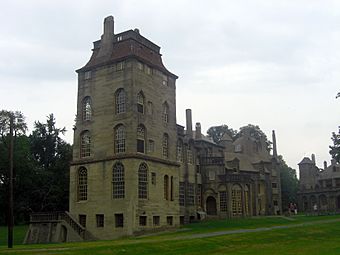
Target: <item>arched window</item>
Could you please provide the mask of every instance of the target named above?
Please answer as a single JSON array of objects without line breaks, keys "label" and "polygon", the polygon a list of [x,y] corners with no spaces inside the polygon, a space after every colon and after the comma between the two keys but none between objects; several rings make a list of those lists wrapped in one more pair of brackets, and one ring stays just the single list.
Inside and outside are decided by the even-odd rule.
[{"label": "arched window", "polygon": [[164,178],[164,198],[165,200],[169,200],[169,179],[168,175],[165,175]]},{"label": "arched window", "polygon": [[173,180],[173,176],[171,176],[170,181],[171,179],[170,188],[170,200],[173,201],[174,194],[173,193],[174,189],[173,191],[173,184],[174,186]]},{"label": "arched window", "polygon": [[232,190],[232,212],[233,216],[242,216],[242,190],[240,186],[238,185],[233,185]]},{"label": "arched window", "polygon": [[115,94],[115,110],[116,114],[122,113],[126,111],[126,94],[124,90],[124,89],[121,88],[117,90]]},{"label": "arched window", "polygon": [[124,198],[125,193],[124,168],[123,164],[119,162],[118,162],[114,164],[113,169],[112,186],[113,184],[113,198]]},{"label": "arched window", "polygon": [[84,131],[81,135],[81,139],[80,156],[81,158],[88,157],[91,155],[91,139],[90,132],[88,131]]},{"label": "arched window", "polygon": [[148,187],[148,169],[146,164],[145,163],[141,163],[143,164],[140,164],[138,172],[138,195],[139,199],[147,199]]},{"label": "arched window", "polygon": [[115,133],[115,138],[114,145],[115,153],[124,153],[125,151],[125,139],[126,141],[125,132],[125,128],[124,126],[120,124],[121,125],[117,125],[114,131]]},{"label": "arched window", "polygon": [[80,167],[78,171],[78,185],[77,189],[78,201],[82,201],[87,200],[87,169],[84,167]]},{"label": "arched window", "polygon": [[82,106],[82,117],[83,121],[87,121],[91,120],[92,114],[91,99],[90,97],[86,97],[83,99]]},{"label": "arched window", "polygon": [[146,128],[142,125],[139,125],[137,128],[137,152],[144,153],[145,153],[145,143],[146,137],[145,132],[146,134],[145,129]]},{"label": "arched window", "polygon": [[181,139],[178,139],[177,143],[177,147],[176,154],[177,161],[182,162],[183,160],[183,143]]},{"label": "arched window", "polygon": [[168,148],[169,144],[169,139],[168,134],[164,134],[163,136],[162,145],[162,154],[164,158],[168,158],[169,156],[169,152]]},{"label": "arched window", "polygon": [[167,103],[166,102],[163,104],[163,108],[162,117],[164,123],[168,123],[169,121],[169,108]]},{"label": "arched window", "polygon": [[137,111],[141,113],[144,113],[144,103],[145,99],[143,93],[141,92],[140,91],[137,95]]},{"label": "arched window", "polygon": [[250,216],[250,208],[249,204],[250,200],[250,190],[248,186],[249,185],[245,185],[244,190],[244,198],[245,210],[245,214],[246,216]]}]

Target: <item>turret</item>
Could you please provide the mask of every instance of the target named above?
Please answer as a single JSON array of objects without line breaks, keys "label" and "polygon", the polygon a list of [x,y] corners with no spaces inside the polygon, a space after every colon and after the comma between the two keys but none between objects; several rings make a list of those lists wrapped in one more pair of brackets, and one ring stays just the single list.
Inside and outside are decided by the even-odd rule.
[{"label": "turret", "polygon": [[308,157],[304,157],[302,161],[298,164],[299,166],[300,182],[301,188],[308,189],[312,189],[315,187],[316,177],[317,172],[318,174],[318,169],[315,165],[315,162],[314,162],[310,159]]}]

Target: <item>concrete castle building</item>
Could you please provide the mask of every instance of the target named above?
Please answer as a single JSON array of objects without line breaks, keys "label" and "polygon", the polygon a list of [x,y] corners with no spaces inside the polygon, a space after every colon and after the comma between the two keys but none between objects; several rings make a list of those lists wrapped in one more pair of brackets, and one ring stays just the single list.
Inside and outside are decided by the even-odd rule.
[{"label": "concrete castle building", "polygon": [[324,169],[321,169],[316,166],[315,160],[315,156],[313,154],[311,158],[306,157],[299,163],[300,181],[298,194],[299,206],[300,210],[307,212],[312,212],[317,211],[318,213],[333,212],[340,212],[340,165],[335,162],[335,160],[331,160],[331,165],[328,166],[326,161],[324,161]]},{"label": "concrete castle building", "polygon": [[[55,226],[54,234],[61,230],[61,234],[49,240],[78,240],[75,234],[71,235],[67,232],[76,232],[84,239],[110,239],[122,236],[137,234],[141,232],[179,226],[197,219],[208,218],[223,218],[281,214],[281,200],[280,177],[276,155],[275,133],[273,133],[273,156],[266,150],[265,141],[258,141],[248,132],[234,141],[226,134],[218,145],[202,134],[200,123],[196,123],[194,131],[192,121],[191,110],[186,110],[186,127],[176,124],[176,75],[167,70],[162,61],[160,47],[142,36],[138,29],[115,34],[113,17],[107,17],[104,22],[104,32],[100,40],[95,41],[91,58],[85,66],[78,70],[78,86],[77,117],[74,133],[73,160],[70,170],[70,212],[57,217],[63,227]],[[38,223],[42,216],[31,216]]]}]

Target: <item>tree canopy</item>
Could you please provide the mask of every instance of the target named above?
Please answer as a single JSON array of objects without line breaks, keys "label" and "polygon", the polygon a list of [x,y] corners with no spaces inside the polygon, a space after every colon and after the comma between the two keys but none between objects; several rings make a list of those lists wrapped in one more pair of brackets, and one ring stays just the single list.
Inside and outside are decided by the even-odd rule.
[{"label": "tree canopy", "polygon": [[329,152],[332,157],[332,158],[336,160],[336,162],[340,163],[340,126],[339,129],[338,133],[334,132],[333,131],[331,139],[333,143],[333,145],[329,146],[330,150]]},{"label": "tree canopy", "polygon": [[226,134],[227,134],[233,139],[237,133],[237,131],[232,129],[233,128],[229,128],[228,125],[222,124],[224,125],[217,126],[213,126],[209,128],[207,132],[208,136],[212,138],[215,143],[219,143],[220,142],[222,137]]}]

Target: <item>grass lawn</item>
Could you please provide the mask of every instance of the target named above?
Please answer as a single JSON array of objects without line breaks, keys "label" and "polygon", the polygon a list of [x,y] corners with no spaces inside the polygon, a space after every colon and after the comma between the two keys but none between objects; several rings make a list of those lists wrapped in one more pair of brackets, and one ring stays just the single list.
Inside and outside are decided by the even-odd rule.
[{"label": "grass lawn", "polygon": [[[340,254],[340,222],[324,223],[318,222],[321,220],[336,219],[340,219],[340,215],[334,216],[295,217],[291,220],[271,217],[221,221],[213,221],[187,225],[185,228],[191,229],[184,232],[168,233],[157,236],[150,236],[139,238],[128,238],[110,241],[102,241],[75,243],[35,245],[17,245],[14,249],[10,250],[3,246],[0,246],[0,254],[83,254],[87,255],[98,254],[184,254],[258,254],[264,255],[269,254],[304,254],[308,255],[321,254]],[[262,228],[272,226],[299,224],[306,222],[313,223],[309,225],[280,229],[270,230],[253,233],[241,233],[210,237],[190,239],[190,234],[238,229]],[[0,233],[2,236],[4,228],[0,228]]]},{"label": "grass lawn", "polygon": [[[21,226],[16,226],[14,227],[14,231],[13,233],[14,239],[13,241],[14,245],[22,244],[24,240],[28,227],[28,225],[19,225]],[[8,233],[7,226],[0,226],[0,246],[7,245],[7,235]]]}]

